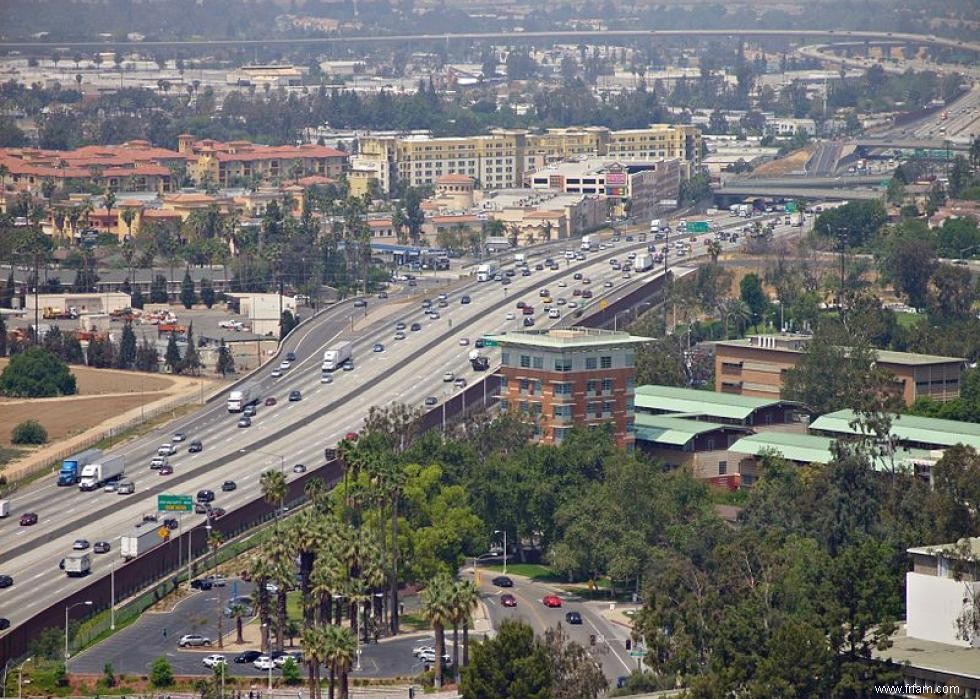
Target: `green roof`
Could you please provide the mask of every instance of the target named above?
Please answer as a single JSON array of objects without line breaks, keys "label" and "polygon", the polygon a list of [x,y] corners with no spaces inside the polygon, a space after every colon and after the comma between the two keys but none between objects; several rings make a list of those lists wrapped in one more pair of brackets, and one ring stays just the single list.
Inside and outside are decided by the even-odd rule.
[{"label": "green roof", "polygon": [[[727,346],[760,349],[770,351],[778,351],[789,352],[798,354],[802,352],[802,348],[793,345],[802,345],[811,339],[811,336],[792,334],[763,335],[759,337],[774,338],[777,343],[781,341],[786,344],[776,344],[772,346],[760,345],[753,337],[731,340],[720,341],[715,344]],[[875,350],[876,358],[882,362],[909,366],[920,365],[938,364],[954,362],[960,363],[965,362],[965,358],[906,352],[898,352],[886,350]]]},{"label": "green roof", "polygon": [[777,399],[773,400],[726,393],[659,385],[646,385],[635,388],[635,404],[637,408],[662,410],[668,412],[736,420],[746,420],[755,410],[789,402]]},{"label": "green roof", "polygon": [[[766,431],[742,437],[729,447],[729,451],[754,456],[760,455],[767,451],[772,451],[791,461],[802,463],[828,463],[834,458],[830,447],[835,440],[829,437],[780,431]],[[896,463],[902,463],[909,459],[930,460],[930,455],[928,451],[912,449],[896,452]],[[876,470],[890,470],[891,466],[887,458],[879,457],[875,463]]]},{"label": "green roof", "polygon": [[662,415],[653,415],[637,413],[635,417],[635,433],[638,440],[678,446],[683,446],[699,435],[718,430],[745,430],[736,426],[680,418]]},{"label": "green roof", "polygon": [[483,337],[504,346],[516,346],[555,349],[581,349],[619,346],[649,342],[652,338],[631,335],[631,333],[579,327],[564,329],[557,329],[541,331],[511,331],[501,334],[488,334]]},{"label": "green roof", "polygon": [[[944,447],[960,444],[968,445],[980,450],[980,424],[908,415],[897,415],[892,419],[891,434],[900,441],[928,444]],[[841,410],[821,416],[811,423],[810,429],[841,434],[859,434],[850,424],[856,417],[852,410]]]}]

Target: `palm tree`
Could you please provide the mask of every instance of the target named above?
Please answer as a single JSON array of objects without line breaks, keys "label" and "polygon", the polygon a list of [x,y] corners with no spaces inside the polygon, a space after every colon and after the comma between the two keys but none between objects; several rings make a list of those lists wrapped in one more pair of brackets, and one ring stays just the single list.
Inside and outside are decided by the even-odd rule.
[{"label": "palm tree", "polygon": [[287,594],[292,589],[294,582],[294,575],[292,561],[292,551],[286,542],[277,539],[272,548],[273,562],[270,572],[270,580],[276,587],[276,650],[283,651],[284,641],[287,629]]},{"label": "palm tree", "polygon": [[324,548],[317,557],[310,577],[311,592],[317,601],[316,610],[317,623],[324,624],[330,624],[334,597],[340,587],[339,581],[343,574],[339,568],[336,559]]},{"label": "palm tree", "polygon": [[0,164],[0,191],[5,190],[5,179],[10,173],[9,167],[4,164]]},{"label": "palm tree", "polygon": [[321,695],[320,678],[320,667],[325,659],[327,647],[325,629],[321,627],[308,626],[303,629],[302,636],[302,642],[305,661],[308,667],[309,695],[310,699],[320,699]]},{"label": "palm tree", "polygon": [[711,240],[706,244],[706,249],[711,259],[712,263],[717,263],[719,257],[721,253],[722,249],[720,242],[716,240]]},{"label": "palm tree", "polygon": [[103,196],[103,203],[107,211],[107,231],[109,230],[108,226],[111,226],[111,212],[116,202],[116,198],[114,193],[111,188],[107,188]]},{"label": "palm tree", "polygon": [[728,334],[728,323],[730,318],[735,321],[737,332],[741,335],[741,329],[752,319],[752,312],[750,307],[743,301],[739,299],[730,299],[723,310],[725,325],[725,335],[727,340]]},{"label": "palm tree", "polygon": [[304,494],[313,506],[314,510],[321,514],[326,514],[330,502],[325,498],[329,491],[324,481],[314,478],[307,481],[304,487]]},{"label": "palm tree", "polygon": [[474,583],[468,580],[457,581],[453,588],[453,612],[454,644],[453,661],[458,685],[459,679],[459,669],[457,639],[457,627],[462,626],[463,642],[463,666],[468,665],[469,655],[469,626],[472,619],[472,614],[478,604],[479,592]]},{"label": "palm tree", "polygon": [[273,470],[269,470],[262,473],[260,479],[260,487],[263,498],[271,505],[276,507],[275,523],[278,528],[287,488],[285,475],[281,471]]},{"label": "palm tree", "polygon": [[435,636],[435,688],[441,688],[443,683],[443,656],[445,652],[445,625],[452,620],[452,596],[453,580],[447,573],[440,573],[435,576],[421,593],[422,607],[422,615],[432,626]]},{"label": "palm tree", "polygon": [[348,675],[357,657],[357,643],[356,638],[350,630],[339,626],[327,626],[322,629],[325,637],[324,650],[324,660],[329,668],[330,677],[329,698],[334,699],[334,677],[339,675],[339,699],[348,699]]},{"label": "palm tree", "polygon": [[249,572],[251,577],[255,584],[257,609],[261,626],[261,650],[266,653],[269,649],[269,633],[271,625],[270,604],[270,595],[267,585],[273,574],[274,563],[267,548],[262,547],[250,561]]},{"label": "palm tree", "polygon": [[311,575],[324,533],[322,525],[322,519],[314,509],[307,509],[302,512],[287,532],[287,538],[290,548],[299,556],[300,562],[299,573],[304,623],[309,624],[313,623],[314,615],[311,590]]},{"label": "palm tree", "polygon": [[[406,481],[404,469],[392,459],[382,458],[372,461],[369,472],[372,482],[379,492],[381,508],[387,503],[390,512],[391,542],[388,552],[390,561],[389,576],[389,595],[390,625],[391,633],[396,636],[399,632],[398,559],[398,514],[401,495]],[[379,511],[379,521],[384,522],[383,513]],[[382,541],[386,538],[382,535]]]},{"label": "palm tree", "polygon": [[[223,536],[221,532],[216,529],[210,528],[208,536],[208,545],[212,553],[212,564],[216,569],[217,561],[217,551],[223,541]],[[223,649],[223,631],[222,627],[223,617],[222,588],[219,586],[218,595],[218,616],[217,631],[218,647]]]},{"label": "palm tree", "polygon": [[136,211],[131,207],[125,207],[122,212],[121,217],[127,227],[127,235],[130,240],[132,237],[132,224],[136,217]]},{"label": "palm tree", "polygon": [[236,639],[236,644],[244,644],[243,633],[243,620],[247,613],[245,605],[239,602],[235,602],[229,607],[230,616],[235,620],[237,636]]}]

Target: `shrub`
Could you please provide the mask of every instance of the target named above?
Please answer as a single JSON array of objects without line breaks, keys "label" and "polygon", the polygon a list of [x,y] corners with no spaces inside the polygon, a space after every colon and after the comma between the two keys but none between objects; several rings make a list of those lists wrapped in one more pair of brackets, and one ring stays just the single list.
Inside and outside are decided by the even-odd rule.
[{"label": "shrub", "polygon": [[46,429],[36,419],[29,419],[20,423],[13,429],[11,437],[12,443],[17,444],[39,445],[47,442],[48,436]]},{"label": "shrub", "polygon": [[173,682],[173,674],[171,666],[165,657],[158,657],[152,664],[150,676],[150,681],[153,686],[158,688],[170,686]]},{"label": "shrub", "polygon": [[29,398],[48,397],[60,395],[74,395],[77,391],[76,381],[64,361],[48,351],[34,346],[18,353],[12,357],[9,363],[0,376],[0,393],[8,396]]}]

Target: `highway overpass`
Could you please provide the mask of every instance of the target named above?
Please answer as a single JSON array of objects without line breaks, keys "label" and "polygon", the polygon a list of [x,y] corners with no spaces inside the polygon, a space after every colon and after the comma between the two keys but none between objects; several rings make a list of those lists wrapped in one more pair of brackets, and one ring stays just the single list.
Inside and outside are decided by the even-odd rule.
[{"label": "highway overpass", "polygon": [[835,189],[799,186],[785,186],[753,184],[754,185],[738,184],[723,186],[712,191],[717,201],[729,197],[761,196],[766,197],[782,197],[795,199],[834,200],[870,200],[879,199],[884,196],[884,190],[864,189]]},{"label": "highway overpass", "polygon": [[885,39],[951,47],[980,53],[980,43],[963,41],[931,35],[891,32],[826,29],[822,30],[786,29],[733,28],[729,29],[698,29],[695,33],[688,29],[638,30],[581,30],[476,32],[433,34],[271,38],[265,39],[211,39],[144,41],[140,42],[111,40],[103,41],[0,41],[0,49],[21,50],[63,48],[127,48],[131,50],[161,48],[209,49],[239,46],[309,45],[398,44],[444,43],[454,40],[467,42],[484,41],[502,41],[510,43],[532,43],[542,39],[584,40],[595,42],[607,43],[622,39],[665,38],[679,37],[687,39],[719,36],[829,38]]}]

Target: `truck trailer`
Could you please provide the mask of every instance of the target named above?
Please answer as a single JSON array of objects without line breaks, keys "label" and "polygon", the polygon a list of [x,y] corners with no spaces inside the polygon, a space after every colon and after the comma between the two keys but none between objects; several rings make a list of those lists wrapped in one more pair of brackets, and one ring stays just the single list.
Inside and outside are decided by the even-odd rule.
[{"label": "truck trailer", "polygon": [[82,470],[79,486],[80,491],[89,491],[94,490],[108,483],[117,481],[124,475],[125,467],[125,458],[122,454],[116,456],[103,458],[99,462],[87,465]]},{"label": "truck trailer", "polygon": [[485,263],[478,266],[477,271],[477,282],[483,282],[492,281],[496,273],[496,266],[491,263]]},{"label": "truck trailer", "polygon": [[350,341],[343,341],[325,350],[323,356],[323,361],[321,367],[321,371],[335,371],[352,358],[353,343]]},{"label": "truck trailer", "polygon": [[598,236],[592,234],[582,236],[581,250],[585,251],[589,251],[598,248]]},{"label": "truck trailer", "polygon": [[77,484],[81,476],[82,469],[89,464],[94,463],[102,459],[103,452],[99,449],[88,449],[65,459],[58,474],[57,486],[68,486]]},{"label": "truck trailer", "polygon": [[169,541],[169,534],[163,538],[160,534],[162,529],[153,522],[146,522],[141,526],[134,527],[129,534],[123,535],[120,540],[120,552],[123,559],[130,560],[139,556],[154,548],[165,541]]},{"label": "truck trailer", "polygon": [[654,265],[654,259],[652,254],[648,253],[638,253],[633,261],[633,267],[635,272],[643,272],[651,269]]}]

